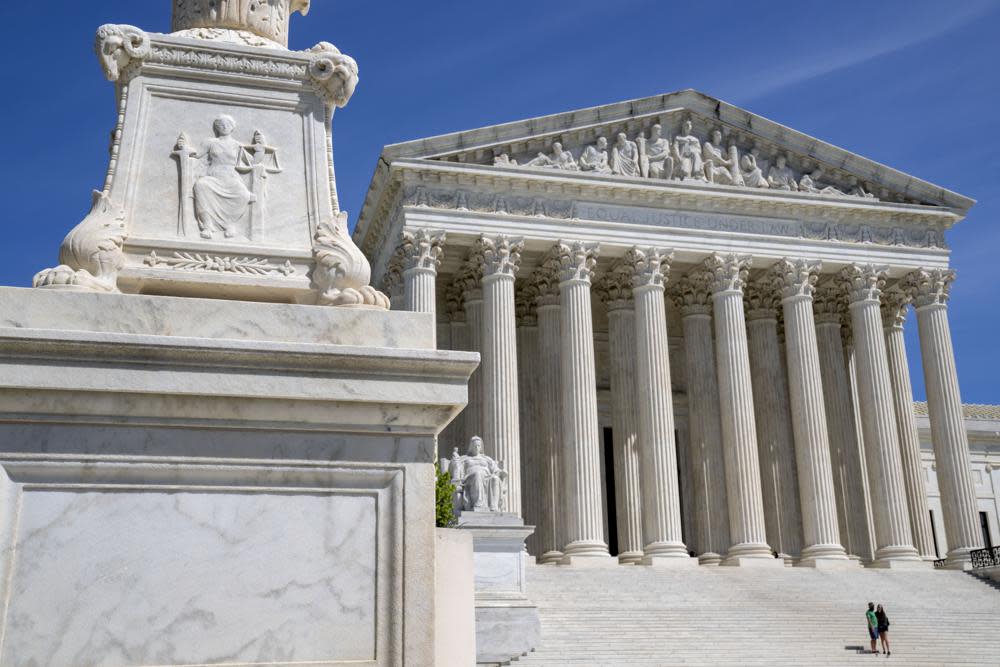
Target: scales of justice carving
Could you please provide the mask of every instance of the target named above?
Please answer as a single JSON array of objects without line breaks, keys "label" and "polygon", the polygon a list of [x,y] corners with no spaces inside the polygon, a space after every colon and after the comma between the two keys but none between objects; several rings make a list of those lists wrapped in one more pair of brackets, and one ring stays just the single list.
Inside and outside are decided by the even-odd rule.
[{"label": "scales of justice carving", "polygon": [[490,512],[497,513],[505,511],[508,473],[503,469],[503,464],[484,454],[484,444],[482,438],[475,436],[470,439],[466,455],[460,456],[456,447],[449,463],[449,472],[452,483],[456,490],[454,500],[456,514],[466,511],[471,512]]},{"label": "scales of justice carving", "polygon": [[[130,25],[106,24],[96,31],[95,52],[107,79],[115,83],[118,111],[103,187],[94,193],[91,213],[63,240],[58,265],[37,273],[32,284],[39,288],[108,292],[124,291],[216,298],[239,298],[331,306],[389,309],[388,298],[370,285],[371,264],[350,238],[347,213],[340,208],[333,160],[331,124],[335,109],[347,106],[360,80],[357,62],[326,41],[302,51],[288,50],[288,26],[293,13],[307,14],[311,0],[173,0],[173,34],[149,33]],[[176,161],[178,196],[163,209],[148,205],[148,192],[162,192],[169,160]],[[148,94],[150,85],[168,90],[183,85],[185,113],[160,116],[161,96]],[[176,118],[198,119],[205,126],[170,126],[167,146],[159,133]],[[223,111],[234,97],[239,99],[241,126]],[[306,195],[282,187],[293,179],[305,183]],[[272,112],[275,101],[288,111],[279,117]],[[282,138],[279,145],[268,143],[268,133]],[[143,154],[147,146],[154,146],[151,158]],[[160,118],[155,126],[139,119]],[[272,101],[262,105],[262,91]],[[219,85],[225,86],[226,96],[220,98]]]},{"label": "scales of justice carving", "polygon": [[[251,144],[241,144],[232,136],[236,127],[234,119],[227,115],[221,115],[212,123],[215,137],[208,140],[201,151],[191,148],[186,133],[181,134],[171,155],[177,159],[179,173],[178,236],[187,237],[197,228],[200,238],[211,239],[219,231],[227,238],[234,238],[245,224],[247,239],[260,243],[265,240],[267,221],[267,181],[270,176],[282,172],[277,149],[267,144],[264,134],[259,130],[255,130]],[[249,185],[245,180],[248,175]]]},{"label": "scales of justice carving", "polygon": [[807,161],[800,162],[798,171],[792,169],[793,156],[784,152],[767,158],[756,143],[751,148],[741,147],[736,137],[726,136],[720,128],[713,129],[703,138],[694,134],[692,118],[686,116],[681,122],[677,133],[672,139],[667,137],[661,124],[651,125],[648,136],[642,132],[631,140],[625,132],[618,132],[612,145],[604,135],[579,149],[576,155],[559,141],[553,141],[550,153],[539,153],[521,164],[508,153],[495,154],[493,166],[552,169],[639,178],[724,185],[740,187],[781,190],[833,197],[853,197],[874,200],[878,199],[856,176],[849,175],[834,183],[820,166],[811,167]]}]

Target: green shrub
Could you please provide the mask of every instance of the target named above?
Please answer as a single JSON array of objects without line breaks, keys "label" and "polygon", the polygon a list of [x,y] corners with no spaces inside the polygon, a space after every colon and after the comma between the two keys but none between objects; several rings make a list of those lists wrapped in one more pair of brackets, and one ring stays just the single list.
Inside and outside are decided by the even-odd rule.
[{"label": "green shrub", "polygon": [[436,526],[441,528],[450,527],[454,525],[457,519],[454,513],[454,503],[453,499],[456,490],[454,486],[451,482],[449,474],[438,469],[437,473],[436,494]]}]

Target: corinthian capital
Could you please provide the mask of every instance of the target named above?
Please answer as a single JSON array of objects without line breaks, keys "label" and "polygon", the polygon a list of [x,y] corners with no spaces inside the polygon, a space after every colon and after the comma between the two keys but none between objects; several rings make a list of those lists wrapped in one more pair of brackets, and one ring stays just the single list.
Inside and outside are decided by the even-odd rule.
[{"label": "corinthian capital", "polygon": [[484,266],[484,259],[482,253],[473,250],[458,271],[454,279],[455,284],[465,300],[475,300],[481,298],[482,281]]},{"label": "corinthian capital", "polygon": [[632,287],[637,288],[650,286],[661,287],[665,285],[670,269],[670,265],[673,259],[673,252],[658,248],[644,248],[634,247],[626,254],[625,261],[631,265],[633,270],[632,281]]},{"label": "corinthian capital", "polygon": [[148,56],[151,51],[149,36],[139,28],[128,25],[105,24],[98,29],[95,41],[95,51],[99,59],[106,78],[110,81],[118,81],[122,73],[132,61],[140,61]]},{"label": "corinthian capital", "polygon": [[403,231],[403,241],[400,247],[404,271],[423,269],[436,272],[440,265],[440,259],[443,253],[443,247],[446,237],[445,232],[422,229],[413,232]]},{"label": "corinthian capital", "polygon": [[888,267],[869,264],[862,265],[854,264],[846,267],[839,273],[839,279],[845,289],[849,303],[855,303],[865,301],[871,301],[878,302],[883,288]]},{"label": "corinthian capital", "polygon": [[712,309],[711,296],[712,292],[710,288],[711,276],[707,272],[695,269],[674,282],[669,295],[682,316],[710,314]]},{"label": "corinthian capital", "polygon": [[781,292],[773,277],[769,273],[748,281],[744,290],[744,301],[747,320],[768,319],[777,319],[781,306]]},{"label": "corinthian capital", "polygon": [[613,265],[611,269],[602,276],[595,286],[595,291],[599,299],[605,303],[609,310],[631,309],[634,305],[633,286],[633,266],[626,260],[620,260]]},{"label": "corinthian capital", "polygon": [[912,296],[915,307],[920,308],[935,305],[947,305],[950,295],[951,284],[954,282],[956,275],[954,270],[946,270],[938,269],[928,270],[920,269],[905,276],[902,282],[902,287]]},{"label": "corinthian capital", "polygon": [[498,235],[494,237],[488,237],[483,235],[477,240],[475,252],[482,254],[483,276],[493,276],[498,275],[514,277],[519,269],[524,243],[521,238],[514,238],[503,235]]},{"label": "corinthian capital", "polygon": [[449,321],[455,323],[464,323],[466,319],[464,307],[464,291],[462,286],[458,281],[454,281],[448,285],[445,291],[445,311]]},{"label": "corinthian capital", "polygon": [[906,318],[907,308],[912,301],[912,296],[898,285],[890,289],[884,291],[881,298],[881,311],[884,327],[903,327]]},{"label": "corinthian capital", "polygon": [[560,282],[579,280],[590,281],[592,276],[593,270],[596,265],[600,247],[598,243],[588,243],[579,241],[567,242],[561,241],[556,247],[560,265]]},{"label": "corinthian capital", "polygon": [[774,288],[783,299],[813,296],[822,265],[820,261],[812,261],[801,259],[794,260],[782,259],[776,263],[768,270],[767,277],[772,283]]},{"label": "corinthian capital", "polygon": [[846,294],[839,280],[829,280],[816,288],[813,297],[813,306],[816,323],[830,323],[843,324],[846,312]]},{"label": "corinthian capital", "polygon": [[527,281],[522,284],[518,284],[518,288],[515,293],[515,312],[517,325],[523,327],[530,327],[537,325],[537,307],[536,302],[539,294],[538,287],[533,281]]},{"label": "corinthian capital", "polygon": [[729,291],[742,291],[748,278],[751,259],[750,255],[743,255],[714,253],[704,260],[703,267],[710,275],[710,289],[714,293]]}]

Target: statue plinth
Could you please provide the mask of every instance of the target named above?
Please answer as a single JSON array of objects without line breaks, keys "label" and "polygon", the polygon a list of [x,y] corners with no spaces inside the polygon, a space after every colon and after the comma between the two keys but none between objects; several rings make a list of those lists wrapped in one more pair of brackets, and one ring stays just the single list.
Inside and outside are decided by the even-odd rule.
[{"label": "statue plinth", "polygon": [[248,32],[271,41],[283,47],[288,46],[288,25],[292,14],[296,12],[306,15],[310,7],[310,0],[174,0],[173,8],[172,31],[177,32],[199,29],[222,29]]}]

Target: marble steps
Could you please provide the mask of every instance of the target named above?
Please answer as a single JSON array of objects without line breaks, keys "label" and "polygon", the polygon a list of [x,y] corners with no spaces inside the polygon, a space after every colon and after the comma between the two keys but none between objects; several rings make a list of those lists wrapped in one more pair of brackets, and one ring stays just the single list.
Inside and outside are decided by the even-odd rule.
[{"label": "marble steps", "polygon": [[528,571],[529,594],[540,607],[543,643],[539,650],[514,664],[553,667],[638,667],[676,665],[840,666],[887,658],[857,652],[867,645],[863,616],[864,605],[869,599],[886,603],[893,620],[893,664],[918,667],[946,665],[1000,665],[1000,593],[964,572],[848,570],[701,568],[690,570],[671,570],[630,567],[586,570],[534,565]]}]

